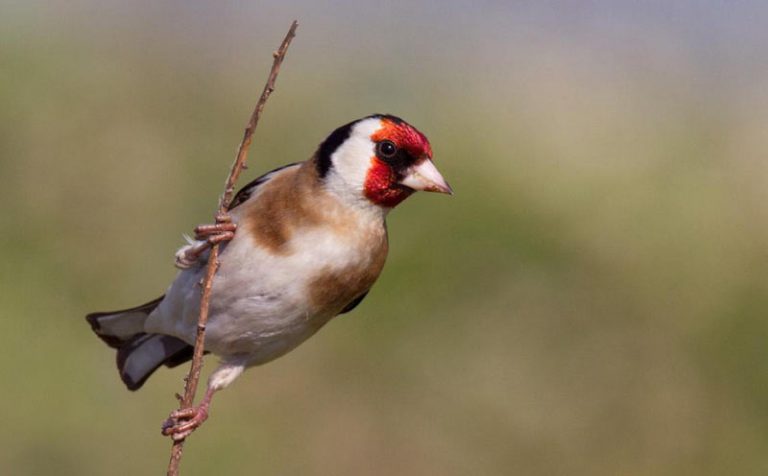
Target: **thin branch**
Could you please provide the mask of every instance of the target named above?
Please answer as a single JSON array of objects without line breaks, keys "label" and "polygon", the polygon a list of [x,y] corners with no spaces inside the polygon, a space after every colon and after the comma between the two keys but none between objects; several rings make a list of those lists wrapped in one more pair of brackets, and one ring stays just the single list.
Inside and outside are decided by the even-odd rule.
[{"label": "thin branch", "polygon": [[[224,192],[220,198],[217,218],[228,211],[234,192],[235,184],[241,172],[245,167],[248,150],[251,143],[253,134],[261,116],[265,103],[275,88],[275,82],[285,55],[298,27],[298,22],[294,21],[278,50],[273,53],[274,61],[266,84],[259,100],[245,128],[244,135],[239,147],[238,152],[227,179]],[[205,333],[207,322],[213,279],[219,265],[218,256],[219,244],[214,244],[210,250],[205,277],[203,281],[198,324],[192,364],[188,375],[186,379],[185,392],[180,405],[181,410],[192,407],[201,372]],[[172,452],[167,471],[167,476],[177,476],[179,472],[179,466],[182,454],[184,439],[173,442]]]}]

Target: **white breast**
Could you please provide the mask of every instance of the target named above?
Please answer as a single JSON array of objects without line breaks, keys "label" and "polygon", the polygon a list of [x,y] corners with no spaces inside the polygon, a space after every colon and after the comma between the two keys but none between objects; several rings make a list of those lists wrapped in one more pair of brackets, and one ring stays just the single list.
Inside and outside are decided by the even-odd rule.
[{"label": "white breast", "polygon": [[[315,332],[333,316],[312,314],[307,288],[312,277],[321,270],[340,269],[361,264],[369,259],[370,251],[365,247],[363,232],[341,236],[331,228],[316,227],[295,234],[290,240],[290,254],[275,254],[258,246],[245,234],[236,234],[234,239],[224,247],[220,257],[221,265],[214,281],[206,338],[206,349],[218,355],[249,354],[250,365],[262,363],[278,357],[294,348]],[[169,289],[164,300],[147,321],[146,331],[175,335],[191,344],[194,342],[199,311],[200,282],[205,272],[205,266],[181,271]]]}]

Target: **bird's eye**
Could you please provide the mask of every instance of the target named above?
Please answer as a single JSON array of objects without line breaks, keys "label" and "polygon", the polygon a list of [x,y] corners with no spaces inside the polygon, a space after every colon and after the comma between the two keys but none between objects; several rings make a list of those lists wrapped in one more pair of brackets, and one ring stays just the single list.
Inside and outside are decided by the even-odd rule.
[{"label": "bird's eye", "polygon": [[397,148],[394,143],[388,140],[384,140],[377,144],[377,150],[378,154],[381,158],[386,159],[393,158],[397,152]]}]

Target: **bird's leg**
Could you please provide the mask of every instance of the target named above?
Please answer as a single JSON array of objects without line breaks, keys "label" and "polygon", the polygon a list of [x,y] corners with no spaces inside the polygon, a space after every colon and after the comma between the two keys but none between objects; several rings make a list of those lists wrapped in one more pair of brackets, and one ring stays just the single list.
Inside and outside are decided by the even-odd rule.
[{"label": "bird's leg", "polygon": [[162,427],[162,433],[167,436],[171,436],[176,442],[185,439],[208,418],[208,413],[212,397],[215,392],[226,387],[242,373],[248,361],[247,356],[230,356],[228,361],[222,363],[210,376],[206,392],[201,402],[196,406],[189,408],[185,408],[174,411],[164,423]]},{"label": "bird's leg", "polygon": [[169,436],[175,441],[180,441],[186,438],[208,418],[208,413],[213,394],[215,393],[216,389],[209,386],[202,400],[197,406],[175,410],[164,423],[162,427],[162,435]]},{"label": "bird's leg", "polygon": [[175,266],[181,269],[186,269],[195,265],[199,260],[202,254],[209,249],[212,245],[232,240],[237,224],[233,223],[229,214],[223,213],[216,214],[216,224],[200,225],[194,229],[196,242],[183,247],[176,253],[176,259]]}]

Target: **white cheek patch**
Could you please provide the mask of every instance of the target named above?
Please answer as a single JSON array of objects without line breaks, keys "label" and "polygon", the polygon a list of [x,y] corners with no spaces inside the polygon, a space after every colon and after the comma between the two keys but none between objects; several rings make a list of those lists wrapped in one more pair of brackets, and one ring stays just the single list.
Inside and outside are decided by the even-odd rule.
[{"label": "white cheek patch", "polygon": [[372,159],[375,155],[375,143],[370,139],[372,135],[382,127],[381,120],[377,118],[370,118],[360,122],[353,127],[349,137],[331,156],[332,167],[326,181],[329,190],[346,199],[350,200],[350,203],[366,200],[363,194],[364,185]]}]

